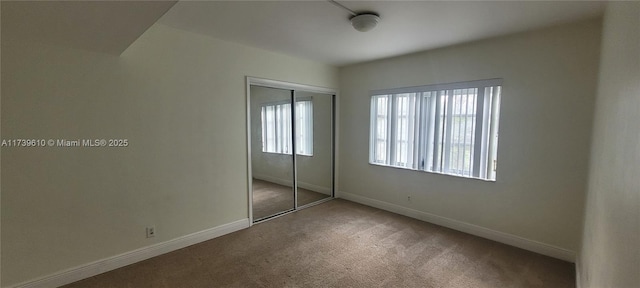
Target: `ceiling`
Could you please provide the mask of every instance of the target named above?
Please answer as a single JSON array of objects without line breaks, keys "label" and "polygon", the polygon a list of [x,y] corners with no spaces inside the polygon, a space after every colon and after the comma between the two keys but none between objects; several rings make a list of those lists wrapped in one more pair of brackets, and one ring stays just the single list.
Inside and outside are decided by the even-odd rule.
[{"label": "ceiling", "polygon": [[119,55],[177,2],[175,1],[6,1],[2,0],[1,5],[2,42],[14,39],[34,41],[88,50],[98,52]]},{"label": "ceiling", "polygon": [[326,1],[179,1],[67,1],[3,1],[1,2],[2,40],[26,39],[117,55],[121,53],[153,24],[157,22],[180,29],[250,46],[339,66],[431,49],[600,16],[604,11],[605,2],[575,1],[462,2],[456,1],[338,1],[354,11],[374,11],[380,14],[381,22],[374,30],[364,33],[356,31],[349,25],[349,12]]},{"label": "ceiling", "polygon": [[354,11],[374,11],[380,14],[380,24],[373,30],[365,33],[357,31],[350,26],[349,12],[325,1],[185,1],[176,4],[160,19],[159,23],[229,41],[340,66],[353,63],[400,55],[467,42],[600,16],[604,10],[605,2],[573,1],[513,1],[509,2],[409,1],[337,1]]}]

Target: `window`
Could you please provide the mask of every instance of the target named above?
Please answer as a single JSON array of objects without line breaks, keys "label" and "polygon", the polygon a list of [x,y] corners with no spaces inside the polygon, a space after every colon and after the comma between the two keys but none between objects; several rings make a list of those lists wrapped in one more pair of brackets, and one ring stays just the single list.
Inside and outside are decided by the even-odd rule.
[{"label": "window", "polygon": [[[262,128],[262,151],[271,153],[292,154],[292,125],[291,121],[292,117],[291,104],[288,102],[270,103],[262,106],[261,110]],[[313,156],[313,107],[311,99],[304,99],[296,101],[295,109],[296,151],[298,155]]]},{"label": "window", "polygon": [[502,79],[491,79],[478,81],[374,91],[371,98],[370,163],[375,164],[489,180],[496,180],[499,112]]}]

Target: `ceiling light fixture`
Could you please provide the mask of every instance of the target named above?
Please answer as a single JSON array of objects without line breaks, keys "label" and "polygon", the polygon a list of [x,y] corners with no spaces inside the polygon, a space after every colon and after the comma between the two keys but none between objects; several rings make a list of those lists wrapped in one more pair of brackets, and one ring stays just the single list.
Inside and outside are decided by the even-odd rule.
[{"label": "ceiling light fixture", "polygon": [[365,12],[357,13],[334,0],[326,0],[329,2],[349,12],[352,16],[350,19],[352,26],[358,31],[362,32],[366,32],[371,30],[376,27],[380,19],[379,15],[377,13],[369,12]]}]

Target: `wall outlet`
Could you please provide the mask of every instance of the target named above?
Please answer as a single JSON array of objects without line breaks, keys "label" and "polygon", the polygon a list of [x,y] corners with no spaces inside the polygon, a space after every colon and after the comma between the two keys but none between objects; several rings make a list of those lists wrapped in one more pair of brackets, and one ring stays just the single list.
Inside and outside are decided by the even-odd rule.
[{"label": "wall outlet", "polygon": [[407,195],[407,201],[410,202],[411,202],[411,195]]},{"label": "wall outlet", "polygon": [[146,238],[151,238],[155,236],[156,232],[156,230],[154,226],[151,226],[146,228]]}]

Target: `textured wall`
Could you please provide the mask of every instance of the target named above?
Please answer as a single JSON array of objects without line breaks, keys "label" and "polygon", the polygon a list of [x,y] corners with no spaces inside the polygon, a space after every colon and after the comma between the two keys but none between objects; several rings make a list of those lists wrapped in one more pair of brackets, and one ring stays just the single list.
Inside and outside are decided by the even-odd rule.
[{"label": "textured wall", "polygon": [[578,271],[580,287],[638,287],[640,283],[640,216],[640,129],[640,61],[640,2],[609,2],[605,16],[603,34],[602,55],[594,127],[589,183],[586,207],[582,249],[578,264]]},{"label": "textured wall", "polygon": [[[14,284],[87,263],[248,217],[247,180],[246,97],[245,75],[329,87],[337,88],[337,69],[330,66],[204,37],[156,24],[119,57],[39,44],[2,41],[2,135],[4,139],[19,138],[128,138],[129,146],[125,148],[2,148],[2,285]],[[144,238],[147,225],[156,225],[157,237],[149,239]]]},{"label": "textured wall", "polygon": [[[590,140],[597,78],[601,25],[600,19],[587,21],[404,56],[340,68],[341,101],[340,106],[340,180],[338,190],[518,236],[575,252],[579,247],[584,197],[587,181]],[[497,182],[490,182],[372,165],[368,164],[370,90],[485,79],[504,78],[500,121]]]}]

